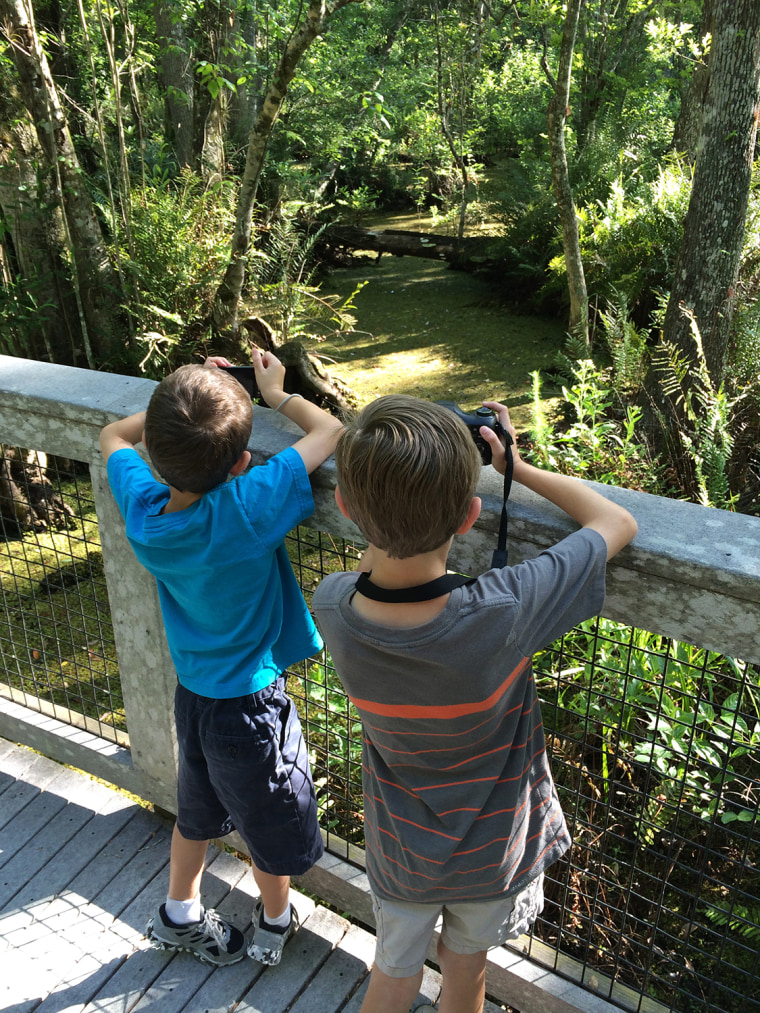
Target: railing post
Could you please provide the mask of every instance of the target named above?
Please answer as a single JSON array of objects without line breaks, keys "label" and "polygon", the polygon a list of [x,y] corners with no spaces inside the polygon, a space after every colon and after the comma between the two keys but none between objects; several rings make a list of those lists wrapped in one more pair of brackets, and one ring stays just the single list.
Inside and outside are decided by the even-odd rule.
[{"label": "railing post", "polygon": [[119,670],[133,765],[139,775],[144,775],[146,798],[169,811],[175,811],[177,750],[173,713],[173,704],[176,675],[165,637],[155,579],[139,564],[126,539],[123,521],[109,488],[105,465],[92,461],[90,469],[99,527],[115,642],[119,661]]}]

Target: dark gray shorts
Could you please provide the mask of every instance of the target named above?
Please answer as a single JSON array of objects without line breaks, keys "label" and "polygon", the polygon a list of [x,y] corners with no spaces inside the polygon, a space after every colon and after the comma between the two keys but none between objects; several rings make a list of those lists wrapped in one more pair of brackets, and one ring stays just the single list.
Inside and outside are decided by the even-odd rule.
[{"label": "dark gray shorts", "polygon": [[201,697],[178,685],[175,694],[175,715],[179,752],[177,827],[182,835],[189,840],[215,839],[237,830],[247,845],[257,868],[272,875],[300,875],[309,869],[323,853],[314,790],[305,743],[295,705],[285,692],[285,678],[281,676],[262,690],[246,696],[220,700]]}]

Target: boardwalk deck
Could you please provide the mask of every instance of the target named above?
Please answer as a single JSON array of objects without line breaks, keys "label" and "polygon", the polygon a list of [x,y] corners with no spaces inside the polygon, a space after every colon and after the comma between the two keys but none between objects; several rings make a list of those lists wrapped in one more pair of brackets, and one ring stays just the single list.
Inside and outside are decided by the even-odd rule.
[{"label": "boardwalk deck", "polygon": [[[300,893],[293,894],[304,927],[287,946],[280,966],[265,969],[248,958],[228,968],[211,968],[185,953],[174,954],[153,949],[142,936],[146,918],[166,894],[171,828],[160,817],[106,786],[35,753],[0,739],[0,1009],[5,1013],[136,1013],[183,1013],[359,1013],[374,949],[374,936]],[[236,856],[211,847],[203,885],[204,900],[247,931],[257,891],[248,865]],[[427,967],[416,1005],[437,1000],[441,977]],[[498,1007],[486,1003],[486,1013],[497,1013]]]}]

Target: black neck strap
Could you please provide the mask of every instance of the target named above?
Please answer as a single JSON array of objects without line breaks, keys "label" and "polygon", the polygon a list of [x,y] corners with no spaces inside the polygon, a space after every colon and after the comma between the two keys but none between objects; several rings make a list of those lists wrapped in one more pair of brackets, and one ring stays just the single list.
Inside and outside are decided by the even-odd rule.
[{"label": "black neck strap", "polygon": [[363,571],[358,577],[356,584],[356,590],[371,600],[392,604],[411,603],[429,601],[448,593],[456,588],[473,582],[474,578],[470,578],[457,574],[447,574],[421,585],[395,589],[382,588],[372,582],[369,573]]},{"label": "black neck strap", "polygon": [[503,491],[503,499],[497,547],[492,556],[492,568],[502,568],[508,566],[508,551],[506,546],[508,530],[507,501],[511,492],[514,464],[511,448],[513,442],[510,432],[505,432],[506,444],[505,452],[506,456],[506,464]]},{"label": "black neck strap", "polygon": [[[421,585],[396,589],[382,588],[372,582],[368,572],[360,572],[356,584],[356,590],[371,600],[393,604],[402,604],[429,601],[448,593],[456,588],[473,582],[475,578],[468,578],[459,574],[447,574]],[[508,551],[506,545],[508,530],[508,519],[506,505],[511,489],[514,463],[511,450],[512,438],[507,431],[506,435],[506,461],[503,500],[497,547],[492,556],[492,568],[501,568],[507,566]]]}]

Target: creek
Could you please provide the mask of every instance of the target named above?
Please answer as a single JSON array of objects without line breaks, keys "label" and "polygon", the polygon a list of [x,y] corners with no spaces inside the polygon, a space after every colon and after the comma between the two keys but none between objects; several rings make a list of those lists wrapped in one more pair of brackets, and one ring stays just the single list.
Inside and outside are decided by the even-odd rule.
[{"label": "creek", "polygon": [[[361,283],[365,283],[355,299],[356,330],[320,343],[313,351],[334,362],[328,368],[354,390],[361,406],[383,393],[405,393],[431,400],[453,400],[470,410],[487,398],[507,403],[518,431],[527,428],[530,420],[531,370],[550,368],[566,337],[562,321],[521,314],[505,306],[503,297],[484,276],[450,269],[447,264],[410,257],[396,257],[366,253],[350,267],[335,270],[322,282],[321,292],[347,298]],[[373,218],[371,227],[441,232],[440,222],[433,228],[431,221],[415,213]]]}]

